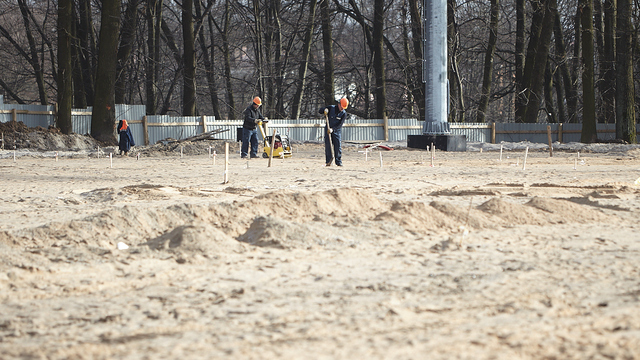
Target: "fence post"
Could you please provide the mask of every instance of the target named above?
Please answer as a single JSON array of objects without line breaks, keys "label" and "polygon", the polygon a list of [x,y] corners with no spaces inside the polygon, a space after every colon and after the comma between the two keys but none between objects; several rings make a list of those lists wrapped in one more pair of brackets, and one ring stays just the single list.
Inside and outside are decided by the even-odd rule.
[{"label": "fence post", "polygon": [[389,130],[388,121],[388,117],[385,115],[383,118],[384,139],[386,141],[390,140],[389,139]]},{"label": "fence post", "polygon": [[492,122],[491,125],[491,143],[494,144],[496,143],[496,126],[495,122]]},{"label": "fence post", "polygon": [[558,126],[558,141],[559,143],[563,143],[563,123],[559,123]]},{"label": "fence post", "polygon": [[142,120],[143,128],[143,132],[145,145],[149,145],[149,138],[148,127],[147,116],[145,115]]},{"label": "fence post", "polygon": [[16,109],[12,109],[12,120],[13,122],[17,122],[17,111]]},{"label": "fence post", "polygon": [[201,118],[201,124],[203,129],[203,133],[206,133],[207,132],[207,128],[206,117],[203,115]]}]

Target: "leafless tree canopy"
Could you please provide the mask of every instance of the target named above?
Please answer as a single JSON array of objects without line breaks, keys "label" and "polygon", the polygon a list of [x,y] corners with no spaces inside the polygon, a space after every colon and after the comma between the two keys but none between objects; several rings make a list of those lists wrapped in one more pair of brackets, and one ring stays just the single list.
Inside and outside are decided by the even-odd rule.
[{"label": "leafless tree canopy", "polygon": [[[423,118],[424,94],[420,49],[422,0],[122,0],[116,78],[116,101],[147,105],[149,113],[211,114],[221,118],[237,118],[253,96],[261,96],[267,117],[313,117],[326,100],[346,96],[351,100],[350,113],[365,118],[376,118],[385,113],[390,118]],[[622,2],[626,7],[617,13],[615,0],[593,0],[593,70],[585,87],[581,16],[589,2],[575,0],[477,1],[449,0],[449,45],[452,121],[539,122],[580,122],[593,107],[596,121],[635,124],[640,47],[638,39],[638,2]],[[0,92],[7,102],[51,104],[58,101],[58,0],[0,0]],[[99,47],[102,8],[109,0],[73,0],[73,24],[71,32],[74,106],[92,106],[95,100]],[[595,92],[595,103],[585,106],[583,93]],[[620,83],[634,95],[625,97],[616,86]],[[332,54],[332,62],[325,62],[325,54]],[[375,56],[382,46],[382,57]],[[325,81],[333,79],[333,88]]]}]

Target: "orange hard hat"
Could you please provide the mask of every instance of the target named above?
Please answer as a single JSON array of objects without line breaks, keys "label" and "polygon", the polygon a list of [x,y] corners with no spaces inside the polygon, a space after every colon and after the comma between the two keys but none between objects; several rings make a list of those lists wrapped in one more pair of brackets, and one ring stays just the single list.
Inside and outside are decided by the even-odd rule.
[{"label": "orange hard hat", "polygon": [[257,96],[253,99],[253,103],[254,103],[259,106],[262,104],[261,98]]},{"label": "orange hard hat", "polygon": [[343,109],[347,109],[349,104],[348,98],[344,97],[340,100],[340,104]]}]

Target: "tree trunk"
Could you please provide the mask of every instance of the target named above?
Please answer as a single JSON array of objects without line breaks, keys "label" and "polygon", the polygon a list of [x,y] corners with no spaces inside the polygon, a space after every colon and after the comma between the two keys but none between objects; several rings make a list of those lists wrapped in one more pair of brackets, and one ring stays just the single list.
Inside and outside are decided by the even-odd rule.
[{"label": "tree trunk", "polygon": [[491,91],[492,76],[493,70],[493,59],[497,41],[498,26],[499,18],[499,0],[491,0],[491,10],[489,32],[489,38],[485,55],[484,66],[483,80],[481,97],[479,102],[477,114],[477,123],[485,123],[485,115],[488,104]]},{"label": "tree trunk", "polygon": [[256,34],[254,39],[255,67],[257,83],[257,94],[253,94],[249,96],[257,95],[263,97],[263,104],[265,100],[269,101],[269,99],[264,99],[265,88],[265,84],[263,76],[263,46],[264,48],[263,39],[263,29],[260,11],[260,0],[253,0],[253,13],[255,22],[254,27],[255,34]]},{"label": "tree trunk", "polygon": [[[564,103],[561,98],[558,99],[558,103],[560,118],[560,122],[571,122],[572,119],[575,119],[575,114],[577,106],[577,92],[569,68],[559,13],[556,11],[554,22],[554,34],[556,54],[559,64],[559,74],[556,69],[556,73],[562,78],[562,83],[564,86],[564,92],[566,95],[568,119],[565,119]],[[557,80],[556,86],[561,89],[561,83]]]},{"label": "tree trunk", "polygon": [[618,0],[617,19],[617,42],[616,47],[617,51],[616,78],[616,138],[631,143],[636,143],[635,95],[634,87],[633,66],[633,44],[634,28],[631,21],[632,17],[632,3],[628,0]]},{"label": "tree trunk", "polygon": [[96,60],[97,48],[91,9],[90,0],[78,0],[79,10],[79,16],[80,20],[78,29],[79,47],[77,50],[80,55],[84,83],[83,85],[86,96],[86,106],[94,106],[94,85],[95,73],[97,66]]},{"label": "tree trunk", "polygon": [[515,49],[515,87],[516,91],[515,100],[516,122],[521,121],[524,111],[521,107],[526,106],[526,99],[523,98],[525,89],[524,80],[525,54],[525,10],[526,0],[516,0],[516,26]]},{"label": "tree trunk", "polygon": [[[447,20],[448,24],[447,30],[448,34],[448,74],[450,90],[450,101],[449,122],[465,122],[465,111],[464,95],[462,85],[462,79],[458,67],[458,56],[459,36],[455,19],[456,0],[448,0]],[[423,102],[425,101],[423,96]]]},{"label": "tree trunk", "polygon": [[[411,29],[413,53],[415,60],[413,73],[417,75],[413,80],[413,85],[412,90],[414,99],[418,105],[418,120],[424,121],[425,111],[425,88],[422,77],[422,62],[423,58],[422,39],[422,20],[418,5],[418,0],[409,0],[409,11],[411,22]],[[448,71],[449,82],[451,80],[451,71]],[[448,16],[448,30],[451,26]],[[447,67],[451,70],[451,64]],[[449,36],[449,43],[451,42],[451,38]],[[449,59],[451,59],[451,51],[450,53]],[[448,5],[448,13],[449,11],[449,3]],[[450,52],[451,48],[448,49]]]},{"label": "tree trunk", "polygon": [[120,27],[120,14],[121,0],[103,0],[100,35],[97,72],[96,75],[96,83],[100,85],[96,88],[91,127],[91,135],[96,139],[105,143],[112,144],[116,144],[115,129],[115,94],[114,96],[117,56],[117,52]]},{"label": "tree trunk", "polygon": [[120,45],[118,49],[117,57],[118,59],[116,71],[115,98],[115,102],[118,104],[122,104],[126,103],[125,98],[127,81],[127,77],[125,73],[129,60],[135,39],[135,33],[138,23],[138,18],[137,14],[138,6],[140,0],[129,0],[125,14],[124,22],[122,28]]},{"label": "tree trunk", "polygon": [[616,123],[616,118],[615,100],[616,96],[616,75],[615,71],[616,51],[616,41],[614,37],[616,29],[616,0],[604,0],[604,17],[603,56],[600,62],[601,75],[600,88],[602,99],[603,122],[608,123]]},{"label": "tree trunk", "polygon": [[554,76],[551,70],[551,66],[550,61],[547,61],[547,64],[545,72],[544,90],[546,115],[549,122],[556,123],[558,122],[553,102],[553,92]]},{"label": "tree trunk", "polygon": [[146,98],[145,102],[147,115],[156,114],[158,105],[157,84],[159,73],[159,69],[158,65],[159,61],[161,21],[163,0],[147,0],[146,13],[148,35],[147,33],[147,60],[145,63],[145,86]]},{"label": "tree trunk", "polygon": [[183,116],[196,116],[196,76],[195,72],[196,68],[195,43],[193,16],[193,0],[184,0],[182,4],[182,18],[183,40],[184,53],[183,58],[184,63],[183,76],[184,85],[183,86]]},{"label": "tree trunk", "polygon": [[[530,84],[530,90],[528,98],[528,103],[526,107],[525,122],[530,123],[537,123],[540,106],[544,97],[544,90],[543,86],[544,82],[544,74],[547,66],[551,36],[553,29],[553,23],[556,11],[556,0],[547,0],[542,4],[544,14],[541,25],[540,34],[537,43],[537,47],[534,54],[534,62],[531,73],[525,74],[526,82]],[[527,68],[527,63],[524,67]]]},{"label": "tree trunk", "polygon": [[321,0],[320,4],[322,21],[323,48],[324,60],[323,85],[324,104],[332,104],[335,100],[334,77],[334,69],[333,46],[331,19],[331,13],[328,4],[329,0]]},{"label": "tree trunk", "polygon": [[593,25],[593,20],[592,0],[579,0],[579,6],[581,13],[582,43],[582,51],[583,73],[582,77],[583,89],[583,121],[581,137],[581,142],[586,143],[594,142],[597,138],[595,111],[594,65]]},{"label": "tree trunk", "polygon": [[222,35],[223,47],[224,60],[225,76],[225,83],[227,91],[227,100],[229,109],[228,116],[229,119],[235,119],[235,102],[233,93],[233,89],[231,81],[231,57],[229,45],[229,40],[228,36],[230,29],[229,30],[230,20],[230,0],[226,0],[225,3],[224,25],[224,30],[221,35]]},{"label": "tree trunk", "polygon": [[309,54],[310,52],[314,26],[316,5],[317,1],[315,0],[310,0],[310,7],[307,19],[307,28],[305,33],[304,42],[302,46],[302,54],[298,72],[297,86],[292,102],[292,108],[291,119],[299,119],[305,83],[306,85],[306,75],[308,67]]},{"label": "tree trunk", "polygon": [[29,45],[30,56],[27,58],[32,66],[34,73],[39,95],[41,105],[48,105],[47,93],[45,87],[44,76],[44,72],[40,63],[38,52],[39,50],[31,30],[28,5],[26,4],[25,0],[17,0],[22,14],[25,30],[25,34],[27,38]]},{"label": "tree trunk", "polygon": [[[530,104],[531,96],[531,87],[534,75],[534,69],[536,57],[536,53],[539,45],[540,33],[542,29],[546,8],[544,0],[532,0],[533,14],[531,24],[530,36],[525,59],[523,64],[524,68],[522,75],[522,81],[516,85],[517,91],[515,102],[515,122],[525,122],[526,118],[527,108]],[[534,76],[537,76],[541,73],[538,73]]]},{"label": "tree trunk", "polygon": [[63,134],[70,134],[72,131],[72,120],[71,115],[73,99],[73,86],[72,49],[71,38],[73,22],[73,0],[58,0],[58,27],[57,31],[58,35],[58,93],[57,99],[58,103],[57,126]]},{"label": "tree trunk", "polygon": [[[201,49],[204,66],[205,74],[207,80],[213,113],[216,119],[220,119],[219,100],[217,90],[218,87],[216,83],[214,63],[215,59],[213,42],[214,40],[213,31],[213,27],[211,23],[211,15],[208,11],[206,16],[207,20],[208,26],[211,41],[210,52],[208,51],[204,33],[204,31],[199,31],[198,34],[199,42]],[[195,2],[196,15],[200,22],[204,21],[202,12],[199,1]]]},{"label": "tree trunk", "polygon": [[564,104],[565,96],[564,88],[561,83],[560,69],[556,68],[554,75],[554,83],[556,91],[556,101],[557,105],[558,123],[562,123],[566,122],[565,112],[565,108]]},{"label": "tree trunk", "polygon": [[375,73],[376,87],[376,115],[378,119],[386,119],[387,115],[386,104],[386,86],[384,58],[384,41],[383,37],[384,29],[384,0],[374,0],[374,10],[373,33],[373,64]]}]

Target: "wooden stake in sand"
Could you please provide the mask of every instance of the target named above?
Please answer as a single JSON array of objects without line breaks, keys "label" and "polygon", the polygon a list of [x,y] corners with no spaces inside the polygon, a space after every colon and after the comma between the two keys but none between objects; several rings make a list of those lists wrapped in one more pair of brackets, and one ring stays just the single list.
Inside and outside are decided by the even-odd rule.
[{"label": "wooden stake in sand", "polygon": [[365,161],[368,161],[368,153],[369,149],[367,148],[366,147],[364,152],[365,154]]},{"label": "wooden stake in sand", "polygon": [[97,150],[97,157],[99,160],[100,156],[100,148],[98,145]]},{"label": "wooden stake in sand", "polygon": [[58,162],[58,152],[55,152],[55,161]]},{"label": "wooden stake in sand", "polygon": [[574,158],[574,168],[572,169],[577,170],[577,158]]},{"label": "wooden stake in sand", "polygon": [[527,169],[526,168],[526,162],[528,154],[528,147],[526,147],[524,159],[523,164],[523,170]]},{"label": "wooden stake in sand", "polygon": [[380,164],[380,168],[383,168],[383,160],[382,153],[383,152],[379,151]]},{"label": "wooden stake in sand", "polygon": [[547,131],[549,147],[549,151],[550,157],[553,157],[553,150],[552,143],[551,132],[551,128],[549,124],[547,127]]},{"label": "wooden stake in sand", "polygon": [[273,157],[275,141],[276,131],[274,128],[273,133],[270,146],[271,146],[271,150],[269,156],[268,167],[271,167]]},{"label": "wooden stake in sand", "polygon": [[431,143],[431,162],[430,166],[433,167],[434,167],[435,152],[435,148],[433,143]]},{"label": "wooden stake in sand", "polygon": [[500,149],[500,156],[499,161],[502,161],[503,148],[503,144],[501,144]]},{"label": "wooden stake in sand", "polygon": [[109,154],[110,162],[110,168],[113,168],[112,155],[112,153]]},{"label": "wooden stake in sand", "polygon": [[16,146],[14,145],[13,160],[15,163],[16,161]]},{"label": "wooden stake in sand", "polygon": [[223,184],[229,183],[228,182],[228,170],[229,148],[229,144],[227,143],[225,143],[225,160],[224,175]]},{"label": "wooden stake in sand", "polygon": [[213,165],[216,165],[216,157],[217,155],[215,149],[213,152]]}]

